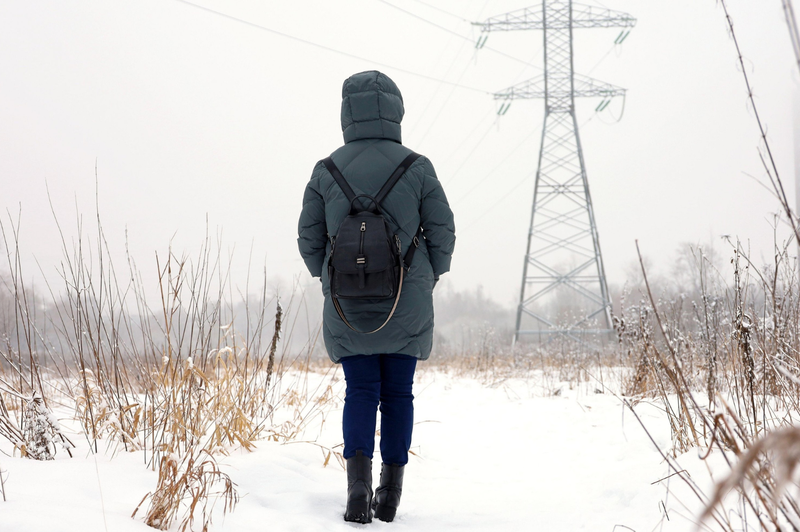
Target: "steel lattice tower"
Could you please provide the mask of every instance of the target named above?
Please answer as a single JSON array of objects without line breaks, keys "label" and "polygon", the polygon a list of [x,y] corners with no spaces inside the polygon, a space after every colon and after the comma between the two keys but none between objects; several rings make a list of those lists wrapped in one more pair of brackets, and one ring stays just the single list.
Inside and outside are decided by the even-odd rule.
[{"label": "steel lattice tower", "polygon": [[[545,111],[527,247],[524,264],[514,341],[524,334],[560,334],[577,339],[579,334],[607,332],[611,330],[610,301],[576,118],[575,97],[603,97],[598,109],[602,109],[614,97],[625,94],[623,89],[573,72],[573,28],[623,28],[615,43],[621,43],[637,20],[627,14],[598,7],[575,4],[570,0],[544,0],[541,6],[522,9],[475,23],[483,31],[544,30],[544,74],[494,94],[494,99],[503,101],[500,113],[504,113],[512,99],[545,99]],[[559,316],[555,305],[572,303],[571,314]],[[485,35],[479,42],[480,47],[485,41]]]}]

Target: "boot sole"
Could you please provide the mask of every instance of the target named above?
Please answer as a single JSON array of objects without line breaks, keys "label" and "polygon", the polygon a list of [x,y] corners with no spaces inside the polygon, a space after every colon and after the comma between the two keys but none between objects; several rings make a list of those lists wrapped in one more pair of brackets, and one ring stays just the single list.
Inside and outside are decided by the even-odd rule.
[{"label": "boot sole", "polygon": [[370,503],[366,501],[354,501],[349,503],[344,518],[345,521],[366,524],[372,522],[372,515],[370,509]]},{"label": "boot sole", "polygon": [[392,522],[396,515],[397,510],[396,508],[386,507],[378,505],[375,510],[375,518],[385,522]]}]

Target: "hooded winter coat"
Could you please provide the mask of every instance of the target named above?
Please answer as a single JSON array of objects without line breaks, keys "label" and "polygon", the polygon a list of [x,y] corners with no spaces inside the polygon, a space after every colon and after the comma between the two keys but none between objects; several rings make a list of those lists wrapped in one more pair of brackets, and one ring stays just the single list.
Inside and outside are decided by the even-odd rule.
[{"label": "hooded winter coat", "polygon": [[[299,250],[312,276],[320,276],[324,295],[323,336],[329,356],[334,363],[347,356],[391,353],[409,355],[425,361],[431,353],[434,322],[432,291],[436,280],[449,269],[455,242],[455,228],[452,212],[430,161],[422,155],[412,164],[380,205],[392,231],[400,237],[404,256],[418,228],[422,227],[422,237],[404,282],[395,314],[384,328],[371,335],[350,330],[338,315],[331,299],[328,269],[331,236],[335,236],[341,223],[349,213],[349,203],[344,193],[321,161],[316,164],[305,192],[298,230]],[[356,194],[375,195],[396,168],[411,151],[401,144],[401,123],[404,113],[401,92],[390,78],[376,70],[352,75],[343,83],[341,121],[345,144],[331,154],[331,158]],[[379,326],[389,314],[394,300],[340,300],[340,305],[348,320],[358,330],[371,330]],[[370,206],[364,199],[362,209]]]}]

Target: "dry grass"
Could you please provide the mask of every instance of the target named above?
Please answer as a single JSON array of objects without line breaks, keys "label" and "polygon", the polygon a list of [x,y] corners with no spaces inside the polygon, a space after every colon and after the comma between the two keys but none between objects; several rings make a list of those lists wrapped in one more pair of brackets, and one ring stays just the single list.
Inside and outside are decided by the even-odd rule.
[{"label": "dry grass", "polygon": [[[440,344],[426,367],[473,378],[491,386],[502,384],[505,379],[531,377],[532,382],[543,382],[543,395],[558,394],[563,386],[583,386],[620,395],[635,415],[637,402],[646,401],[662,409],[672,437],[668,449],[659,448],[672,473],[703,508],[711,501],[704,526],[718,530],[739,531],[749,521],[768,531],[790,529],[800,518],[794,490],[784,489],[796,468],[794,441],[789,439],[800,416],[800,294],[797,270],[785,244],[776,247],[773,264],[755,265],[741,245],[731,242],[729,268],[703,248],[692,248],[682,256],[682,272],[653,286],[642,261],[641,283],[626,291],[614,316],[616,339],[607,345],[559,341],[515,346],[489,327],[470,331],[468,343]],[[685,452],[730,465],[733,475],[719,493],[732,490],[736,498],[714,497],[711,490],[701,487],[680,464]],[[714,475],[727,476],[715,464]]]},{"label": "dry grass", "polygon": [[[759,515],[760,523],[769,522],[779,531],[786,523],[782,518],[790,523],[794,522],[799,512],[796,501],[791,497],[784,498],[787,486],[792,480],[800,459],[800,430],[796,427],[786,427],[773,431],[752,443],[745,453],[739,450],[739,459],[727,477],[717,485],[713,494],[700,518],[701,523],[711,517],[730,491],[737,487],[744,495],[751,491],[766,511],[766,518]],[[735,445],[734,440],[729,441]]]},{"label": "dry grass", "polygon": [[[798,503],[783,489],[794,470],[789,442],[794,420],[800,413],[800,396],[796,379],[788,368],[800,368],[800,316],[798,312],[797,271],[792,267],[785,247],[776,251],[774,264],[757,269],[738,244],[733,250],[732,268],[733,282],[728,287],[720,277],[712,280],[708,273],[710,264],[701,253],[696,254],[699,292],[687,303],[684,298],[655,299],[642,262],[645,301],[634,308],[624,309],[618,328],[621,347],[636,366],[624,389],[633,399],[626,402],[632,410],[637,398],[656,397],[664,408],[672,436],[672,448],[662,455],[674,472],[707,509],[701,518],[715,521],[719,529],[733,531],[744,524],[736,524],[723,503],[725,494],[736,486],[739,506],[746,508],[739,518],[757,521],[762,529],[780,529],[800,521]],[[721,455],[732,468],[732,474],[709,498],[678,464],[675,458],[691,449],[701,449],[705,460],[712,455]],[[774,453],[778,460],[766,460],[766,453]],[[748,485],[740,482],[746,478],[752,482]]]},{"label": "dry grass", "polygon": [[[691,314],[684,311],[683,300],[656,300],[648,282],[643,261],[641,265],[647,293],[646,302],[618,329],[621,345],[637,360],[636,369],[626,391],[633,394],[658,396],[665,408],[673,437],[673,456],[662,455],[677,475],[706,508],[698,521],[698,528],[711,519],[723,530],[736,530],[754,520],[762,530],[797,530],[800,525],[800,505],[785,487],[792,482],[800,455],[800,436],[795,424],[800,412],[800,289],[798,282],[799,265],[789,257],[788,247],[800,244],[800,220],[789,204],[752,91],[748,71],[725,0],[720,0],[762,142],[757,151],[784,217],[775,216],[775,228],[785,222],[792,230],[793,238],[781,245],[775,237],[774,263],[758,267],[738,242],[733,248],[733,285],[727,286],[713,270],[713,265],[700,254],[694,279],[699,290],[691,304]],[[672,457],[691,448],[704,448],[704,459],[713,454],[721,455],[732,470],[708,498],[678,465]],[[726,494],[735,489],[741,511],[728,511],[724,503]],[[732,523],[735,514],[742,522]],[[698,392],[706,397],[698,401]]]},{"label": "dry grass", "polygon": [[[160,295],[155,310],[147,304],[138,272],[132,270],[129,284],[118,287],[109,258],[103,254],[106,273],[78,252],[64,265],[65,290],[47,306],[26,291],[19,271],[6,286],[12,303],[11,324],[0,359],[0,433],[24,455],[32,458],[52,456],[58,436],[55,428],[30,422],[34,419],[50,420],[51,405],[71,408],[93,452],[102,444],[114,451],[141,451],[148,465],[159,472],[158,486],[139,504],[149,525],[164,528],[179,521],[182,530],[207,529],[217,500],[225,511],[232,510],[237,499],[234,482],[219,468],[214,457],[233,448],[252,449],[259,440],[318,445],[322,464],[343,463],[340,446],[326,447],[305,436],[311,427],[321,427],[341,398],[335,367],[313,356],[319,332],[312,336],[294,358],[278,345],[288,323],[291,337],[302,293],[295,290],[285,311],[264,287],[254,302],[245,294],[238,307],[230,304],[231,292],[221,258],[206,248],[196,262],[171,255],[157,262]],[[639,301],[627,294],[615,317],[616,340],[596,345],[559,339],[542,345],[511,345],[490,326],[471,332],[461,344],[440,344],[427,368],[478,378],[487,385],[497,385],[509,378],[537,375],[547,394],[558,394],[561,386],[585,384],[604,392],[603,378],[613,372],[611,382],[620,382],[632,408],[637,400],[658,400],[665,408],[673,439],[664,457],[703,503],[709,499],[678,466],[675,457],[693,447],[722,454],[734,464],[754,448],[756,473],[736,474],[725,488],[733,487],[758,521],[775,528],[798,517],[797,505],[782,485],[789,479],[781,471],[791,460],[766,459],[783,448],[759,439],[793,423],[800,414],[800,304],[795,273],[785,248],[777,250],[774,264],[758,269],[739,246],[733,247],[732,283],[728,285],[716,264],[700,250],[695,250],[688,282],[693,289],[652,291],[645,271]],[[724,530],[736,529],[721,506],[708,514]],[[322,373],[324,378],[309,378],[311,372]]]},{"label": "dry grass", "polygon": [[[139,505],[149,501],[145,522],[163,530],[180,518],[180,530],[208,529],[216,501],[221,499],[224,512],[232,510],[238,498],[233,481],[218,466],[214,457],[233,448],[252,450],[260,438],[289,443],[302,437],[312,420],[323,419],[336,402],[330,383],[309,390],[308,376],[290,368],[309,363],[317,338],[310,338],[303,349],[291,358],[281,343],[288,312],[290,338],[304,303],[302,291],[294,287],[286,308],[267,290],[266,275],[256,296],[251,295],[249,284],[235,305],[226,265],[217,249],[213,252],[207,240],[197,258],[177,257],[170,251],[164,261],[157,256],[158,306],[149,306],[141,276],[132,258],[128,257],[129,274],[119,277],[99,226],[93,248],[82,234],[70,249],[64,240],[63,291],[48,285],[49,302],[27,289],[19,258],[18,228],[12,220],[9,228],[0,222],[11,273],[0,288],[0,331],[4,344],[0,349],[0,438],[7,439],[22,457],[51,460],[59,443],[68,451],[72,446],[53,416],[52,409],[71,410],[92,451],[98,453],[101,442],[112,452],[141,452],[148,466],[159,471],[158,485]],[[280,423],[275,423],[276,409],[283,413]]]},{"label": "dry grass", "polygon": [[0,466],[0,495],[2,495],[4,503],[5,502],[7,501],[5,489],[5,479],[3,474],[4,472]]},{"label": "dry grass", "polygon": [[134,517],[143,504],[149,500],[148,508],[144,520],[148,526],[162,530],[168,530],[184,507],[185,511],[178,528],[182,532],[193,529],[194,521],[199,517],[203,532],[207,531],[212,521],[212,512],[217,501],[222,500],[224,513],[232,511],[238,502],[239,498],[233,482],[228,475],[220,470],[213,455],[206,450],[187,452],[182,458],[171,455],[164,455],[160,460],[158,483],[155,491],[146,495],[131,515]]}]

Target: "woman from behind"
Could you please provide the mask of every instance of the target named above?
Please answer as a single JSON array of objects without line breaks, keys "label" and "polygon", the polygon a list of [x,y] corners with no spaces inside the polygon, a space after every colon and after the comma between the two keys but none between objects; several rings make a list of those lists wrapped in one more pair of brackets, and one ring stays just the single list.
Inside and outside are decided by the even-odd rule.
[{"label": "woman from behind", "polygon": [[[384,521],[393,521],[399,504],[413,427],[413,378],[418,360],[426,360],[431,352],[434,322],[432,292],[439,276],[449,271],[456,238],[453,215],[431,162],[402,145],[400,124],[404,113],[403,98],[395,83],[387,76],[374,70],[355,74],[343,82],[341,118],[345,144],[315,166],[304,194],[298,232],[299,250],[311,274],[320,278],[325,299],[323,318],[323,337],[330,360],[342,364],[346,382],[343,431],[348,483],[345,521],[368,523],[374,517]],[[391,285],[386,297],[357,298],[358,290],[366,290],[379,275],[369,268],[381,261],[363,250],[376,231],[372,222],[376,215],[385,220],[387,240],[396,250],[397,265],[380,278]],[[379,484],[373,495],[372,465],[378,409],[381,413],[380,436],[381,475]],[[356,227],[353,239],[362,238],[353,248],[352,271],[347,253],[346,228]]]}]

